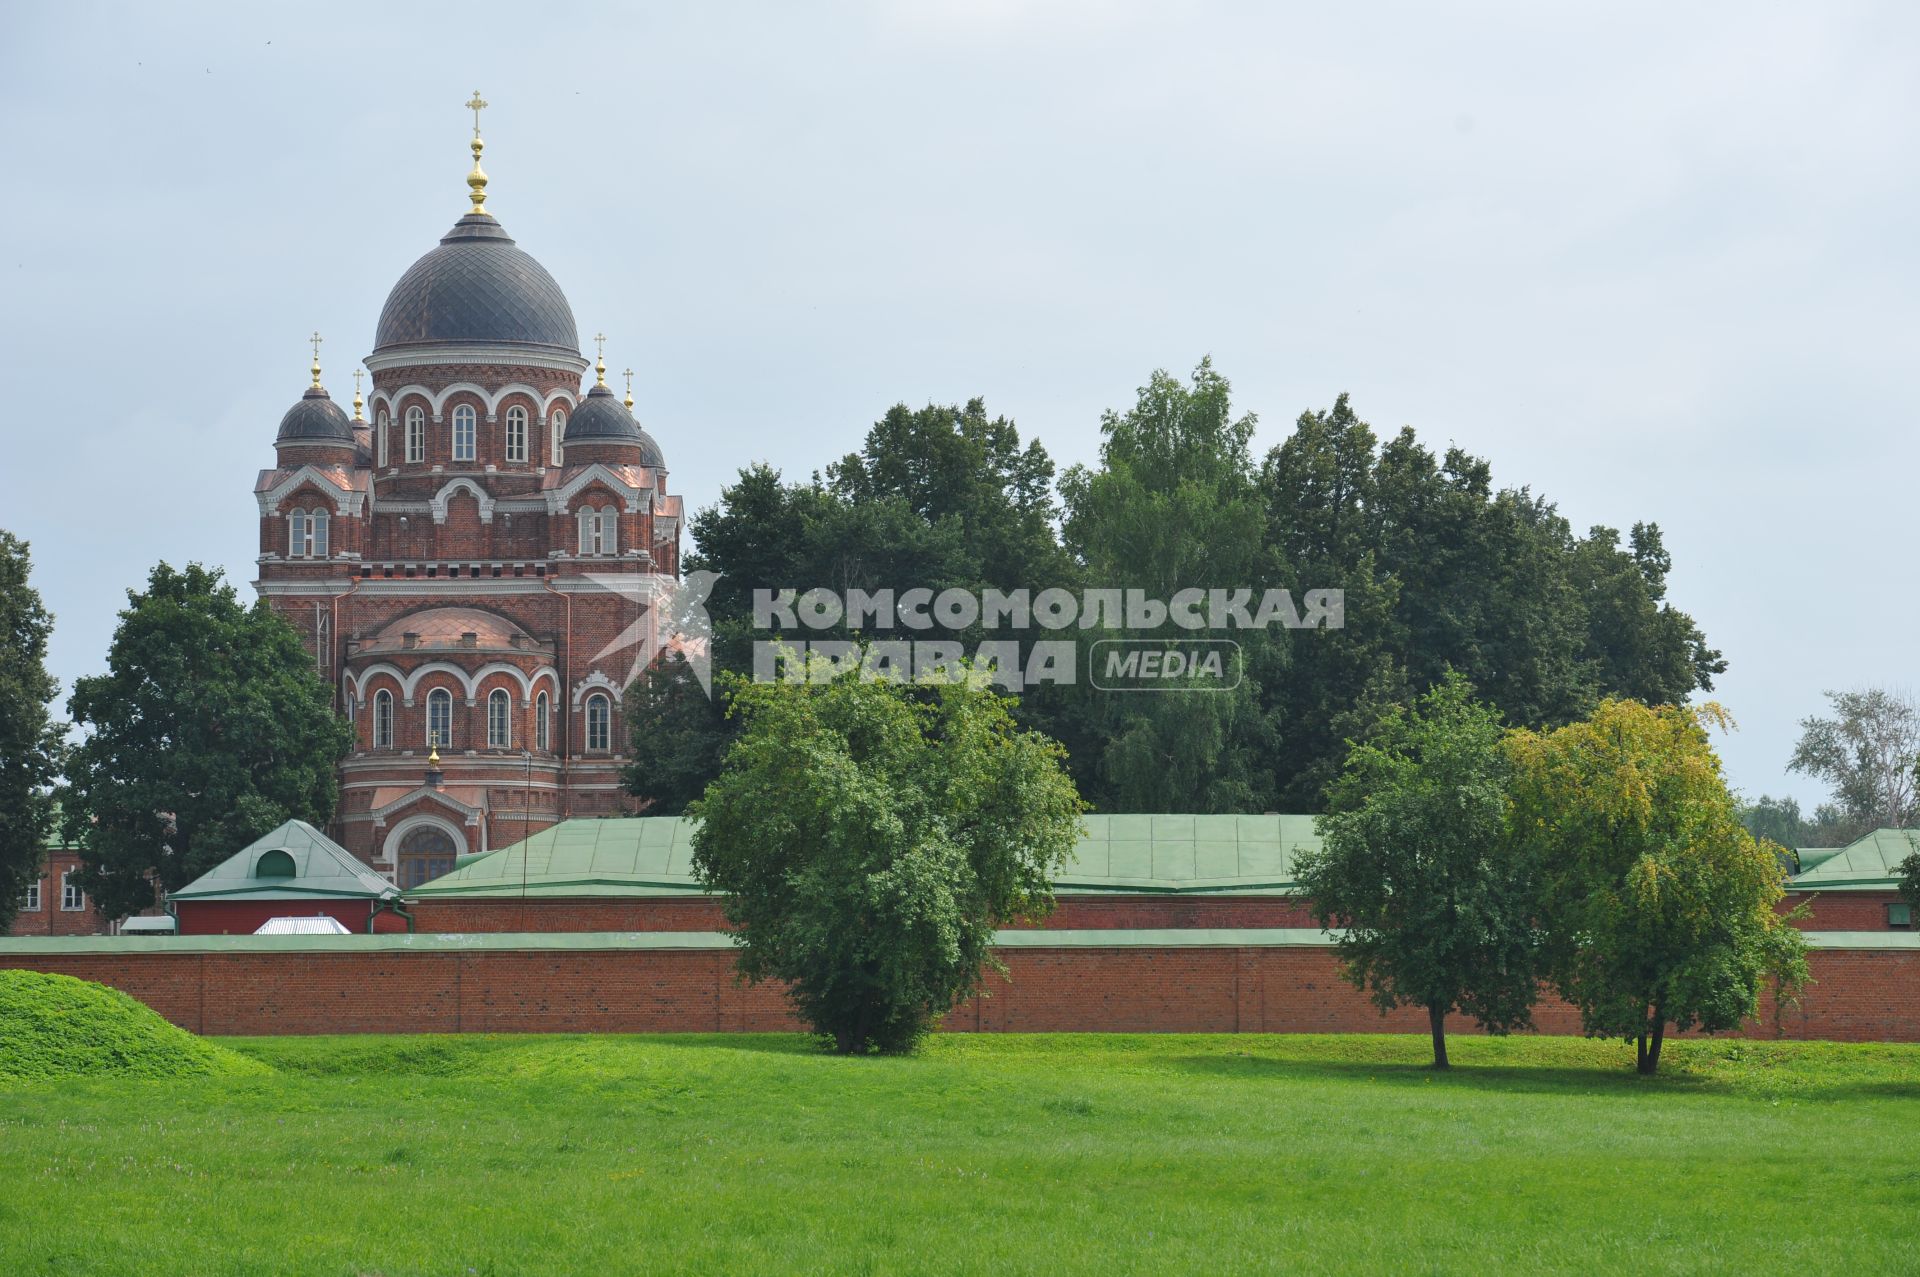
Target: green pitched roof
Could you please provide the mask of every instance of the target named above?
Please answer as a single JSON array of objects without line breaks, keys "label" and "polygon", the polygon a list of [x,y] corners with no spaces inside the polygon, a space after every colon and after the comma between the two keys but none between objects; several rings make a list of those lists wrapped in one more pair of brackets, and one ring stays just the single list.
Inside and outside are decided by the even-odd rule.
[{"label": "green pitched roof", "polygon": [[[172,900],[244,899],[265,900],[303,900],[323,897],[381,899],[398,896],[398,890],[347,851],[304,822],[296,820],[285,823],[232,856],[185,887],[169,894]],[[262,856],[279,851],[291,859],[293,874],[264,876],[258,872]]]},{"label": "green pitched roof", "polygon": [[[1812,890],[1839,889],[1872,890],[1891,890],[1897,887],[1901,874],[1900,863],[1920,849],[1920,831],[1882,828],[1865,835],[1830,855],[1824,856],[1790,880],[1791,888]],[[1809,863],[1803,851],[1803,865]]]},{"label": "green pitched roof", "polygon": [[[1099,815],[1085,817],[1085,832],[1074,857],[1057,878],[1055,887],[1064,892],[1121,891],[1160,893],[1280,893],[1291,889],[1293,857],[1300,848],[1319,846],[1311,816]],[[527,896],[669,896],[701,892],[691,868],[693,822],[679,817],[568,820],[526,840],[475,858],[439,878],[408,891],[409,898]]]}]

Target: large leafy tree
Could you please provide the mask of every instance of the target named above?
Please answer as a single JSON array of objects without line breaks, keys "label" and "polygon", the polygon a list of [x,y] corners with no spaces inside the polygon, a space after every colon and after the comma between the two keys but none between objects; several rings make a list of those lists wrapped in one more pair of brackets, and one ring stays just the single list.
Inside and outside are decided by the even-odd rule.
[{"label": "large leafy tree", "polygon": [[1462,1011],[1496,1034],[1528,1026],[1539,983],[1540,909],[1536,848],[1507,836],[1508,764],[1498,712],[1473,700],[1465,680],[1451,674],[1407,709],[1395,711],[1353,749],[1331,795],[1332,810],[1319,821],[1323,847],[1300,858],[1295,873],[1323,926],[1345,928],[1337,947],[1347,976],[1385,1011],[1404,1004],[1424,1008],[1428,1013],[1435,1069],[1448,1068],[1445,1025],[1449,1012]]},{"label": "large leafy tree", "polygon": [[[1155,372],[1128,411],[1106,413],[1099,468],[1072,467],[1063,478],[1064,542],[1077,559],[1087,588],[1110,592],[1139,591],[1145,598],[1165,601],[1184,588],[1259,590],[1273,580],[1263,536],[1264,514],[1254,485],[1250,446],[1256,418],[1234,414],[1229,382],[1204,359],[1185,383],[1163,370]],[[1103,807],[1126,811],[1247,811],[1263,807],[1271,782],[1252,745],[1264,734],[1255,683],[1267,657],[1265,635],[1244,629],[1227,636],[1240,644],[1251,675],[1229,690],[1210,690],[1194,685],[1163,692],[1112,695],[1090,685],[1092,633],[1082,656],[1078,774]]]},{"label": "large leafy tree", "polygon": [[688,810],[701,823],[694,840],[694,868],[709,888],[724,895],[743,976],[784,981],[800,1014],[841,1053],[908,1051],[942,1014],[977,990],[986,967],[997,965],[990,948],[995,928],[1014,917],[1043,915],[1052,905],[1050,881],[1076,844],[1081,806],[1056,742],[1016,727],[1007,699],[965,684],[919,688],[845,674],[830,682],[757,684],[730,677],[731,708],[743,724],[718,777]]},{"label": "large leafy tree", "polygon": [[29,581],[31,566],[29,544],[0,530],[0,935],[8,931],[25,891],[42,871],[44,846],[55,816],[51,787],[60,772],[65,730],[48,712],[59,685],[46,670],[45,657],[53,620]]},{"label": "large leafy tree", "polygon": [[[1037,588],[1063,583],[1071,570],[1054,534],[1053,463],[1037,440],[1023,444],[1012,420],[989,416],[982,400],[959,405],[895,406],[870,428],[862,446],[807,482],[788,482],[766,465],[750,466],[690,523],[695,545],[685,567],[719,573],[707,605],[714,629],[713,661],[716,671],[750,672],[753,640],[752,597],[755,589],[863,590]],[[675,811],[717,773],[718,756],[739,726],[665,662],[653,669],[631,712],[635,765],[626,773],[629,791],[658,803],[652,810]],[[843,625],[801,636],[820,639],[872,638]],[[891,637],[979,639],[980,633],[951,634],[936,628]],[[1042,721],[1037,704],[1022,711],[1030,725]]]},{"label": "large leafy tree", "polygon": [[1843,842],[1877,828],[1904,828],[1914,823],[1919,796],[1916,791],[1916,763],[1920,761],[1920,708],[1909,694],[1878,688],[1826,692],[1832,716],[1811,716],[1801,721],[1801,734],[1788,768],[1826,781],[1832,790],[1833,804],[1842,818]]},{"label": "large leafy tree", "polygon": [[1346,590],[1346,629],[1295,634],[1285,671],[1262,684],[1263,706],[1278,728],[1272,760],[1281,805],[1317,808],[1340,763],[1342,740],[1362,730],[1381,707],[1433,686],[1449,670],[1460,671],[1510,723],[1539,729],[1572,721],[1606,695],[1637,697],[1653,703],[1682,703],[1726,667],[1691,618],[1665,600],[1670,561],[1655,525],[1636,525],[1625,548],[1617,532],[1601,526],[1578,538],[1550,503],[1524,489],[1495,490],[1488,463],[1455,447],[1436,457],[1408,428],[1382,443],[1342,395],[1329,411],[1302,414],[1292,434],[1268,454],[1259,479],[1276,566],[1284,563],[1302,587]]},{"label": "large leafy tree", "polygon": [[82,848],[82,883],[110,917],[151,905],[154,888],[178,888],[277,824],[296,817],[324,827],[337,803],[335,767],[351,744],[351,727],[330,708],[330,692],[296,633],[262,602],[245,608],[219,572],[196,564],[178,570],[163,563],[153,569],[145,592],[131,591],[111,644],[108,673],[78,680],[69,706],[74,719],[88,734],[72,752],[64,813],[68,835]]},{"label": "large leafy tree", "polygon": [[1728,1031],[1758,1013],[1762,986],[1771,977],[1780,996],[1791,996],[1808,977],[1804,940],[1794,924],[1774,910],[1784,893],[1782,869],[1776,857],[1743,826],[1706,732],[1723,719],[1715,706],[1692,709],[1608,698],[1586,719],[1546,733],[1518,732],[1511,739],[1515,835],[1532,844],[1544,867],[1544,899],[1549,902],[1549,969],[1560,994],[1579,1011],[1587,1034],[1634,1041],[1641,1073],[1656,1071],[1666,1029]]}]

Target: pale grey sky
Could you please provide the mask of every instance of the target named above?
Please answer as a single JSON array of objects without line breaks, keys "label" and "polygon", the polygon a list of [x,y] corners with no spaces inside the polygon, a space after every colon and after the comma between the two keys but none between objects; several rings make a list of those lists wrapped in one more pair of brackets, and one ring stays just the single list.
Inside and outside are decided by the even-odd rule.
[{"label": "pale grey sky", "polygon": [[985,398],[1066,463],[1094,458],[1100,410],[1125,404],[1155,366],[1184,371],[1210,352],[1271,446],[1300,412],[1350,390],[1363,417],[1490,457],[1499,482],[1547,493],[1577,525],[1658,520],[1676,561],[1672,592],[1732,663],[1716,694],[1742,726],[1721,748],[1741,789],[1819,798],[1819,786],[1783,773],[1800,717],[1819,709],[1822,687],[1908,682],[1916,615],[1906,481],[1916,466],[1914,256],[1920,12],[1909,6],[990,4],[102,6],[12,2],[0,11],[4,379],[14,394],[0,479],[0,524],[32,539],[39,586],[57,615],[52,664],[64,679],[101,669],[116,610],[156,559],[205,561],[248,583],[257,534],[250,485],[305,378],[308,332],[323,332],[327,385],[344,405],[388,287],[464,210],[468,94],[485,94],[489,207],[567,290],[583,332],[607,331],[611,367],[635,366],[637,404],[693,508],[756,458],[799,477],[852,447],[888,404]]}]

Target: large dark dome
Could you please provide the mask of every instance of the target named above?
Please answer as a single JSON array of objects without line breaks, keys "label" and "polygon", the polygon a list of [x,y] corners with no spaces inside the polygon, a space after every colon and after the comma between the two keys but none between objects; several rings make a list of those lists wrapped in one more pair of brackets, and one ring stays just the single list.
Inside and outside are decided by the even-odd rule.
[{"label": "large dark dome", "polygon": [[302,398],[283,417],[276,436],[276,444],[299,443],[340,444],[351,447],[355,442],[352,424],[341,409],[332,401],[325,390],[316,385],[308,389]]},{"label": "large dark dome", "polygon": [[665,470],[664,456],[656,441],[642,428],[631,411],[603,385],[595,385],[568,420],[562,442],[566,445],[604,442],[639,446],[641,464]]},{"label": "large dark dome", "polygon": [[544,347],[578,356],[579,346],[574,316],[563,293],[549,273],[511,239],[490,215],[470,214],[460,219],[440,244],[413,264],[391,291],[378,320],[375,350],[427,343],[482,343]]}]

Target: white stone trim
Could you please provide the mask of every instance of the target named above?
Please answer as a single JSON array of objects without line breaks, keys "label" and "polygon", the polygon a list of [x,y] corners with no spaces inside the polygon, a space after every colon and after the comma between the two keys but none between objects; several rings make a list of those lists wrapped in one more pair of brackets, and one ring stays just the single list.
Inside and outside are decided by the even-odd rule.
[{"label": "white stone trim", "polygon": [[556,700],[560,694],[560,684],[557,673],[551,666],[543,666],[530,675],[508,662],[489,662],[470,672],[451,661],[432,659],[407,674],[392,662],[383,660],[346,673],[358,700],[370,703],[369,684],[375,674],[387,674],[400,686],[404,707],[413,708],[417,689],[425,675],[434,672],[453,673],[464,692],[465,705],[475,706],[480,682],[492,673],[503,672],[512,675],[522,690],[521,708],[530,707],[536,685],[543,681],[550,683]]},{"label": "white stone trim", "polygon": [[623,701],[622,690],[603,671],[595,670],[584,679],[578,681],[572,694],[572,704],[575,712],[580,712],[584,705],[585,697],[593,691],[598,690],[606,692],[614,705],[621,705]]},{"label": "white stone trim", "polygon": [[437,343],[404,347],[370,354],[361,361],[362,366],[375,373],[392,369],[449,364],[472,364],[494,366],[519,366],[568,371],[580,376],[591,366],[582,355],[556,353],[500,344]]},{"label": "white stone trim", "polygon": [[260,515],[264,517],[277,516],[279,504],[305,483],[312,482],[324,492],[340,494],[331,497],[337,514],[350,518],[361,515],[367,496],[365,492],[339,482],[331,471],[307,463],[272,488],[256,492]]},{"label": "white stone trim", "polygon": [[586,466],[573,476],[546,494],[548,512],[555,515],[566,513],[572,500],[597,478],[622,495],[625,513],[641,513],[641,499],[652,490],[635,486],[622,479],[603,463],[594,462]]},{"label": "white stone trim", "polygon": [[456,490],[464,489],[472,493],[478,502],[481,521],[488,524],[492,523],[495,507],[495,499],[479,483],[465,476],[448,481],[428,502],[433,521],[437,525],[447,522],[450,499]]},{"label": "white stone trim", "polygon": [[[400,842],[411,829],[422,826],[434,826],[449,834],[455,843],[457,856],[469,854],[469,842],[464,829],[440,817],[423,814],[405,818],[389,829],[381,847],[381,859],[397,870],[397,854]],[[464,823],[477,826],[481,825],[477,813],[465,819]],[[428,788],[427,793],[450,803],[454,801]],[[384,823],[376,818],[375,827],[380,827]],[[408,795],[409,801],[416,795]]]}]

